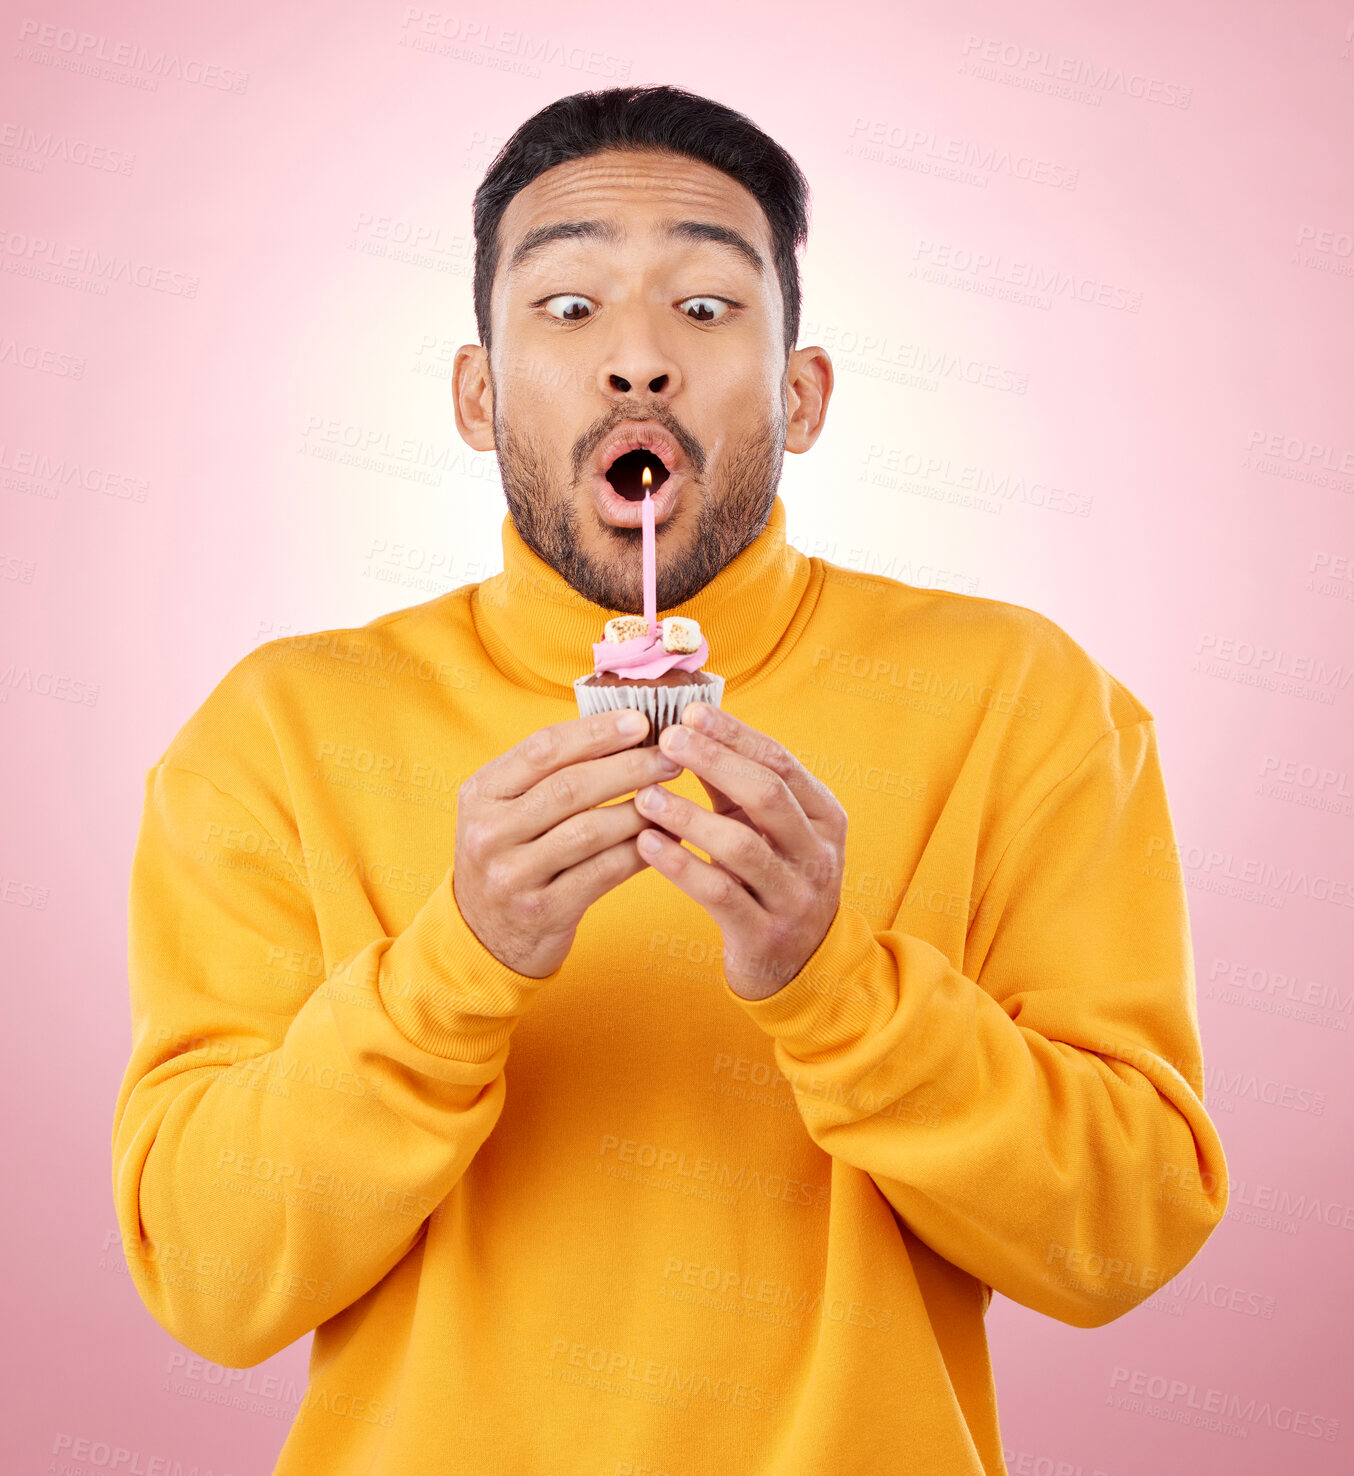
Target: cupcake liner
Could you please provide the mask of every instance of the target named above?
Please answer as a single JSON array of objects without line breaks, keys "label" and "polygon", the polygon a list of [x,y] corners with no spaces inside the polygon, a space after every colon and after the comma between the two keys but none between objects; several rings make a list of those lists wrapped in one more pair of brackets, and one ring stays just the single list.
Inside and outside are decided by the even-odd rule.
[{"label": "cupcake liner", "polygon": [[665,727],[678,722],[685,707],[691,701],[701,701],[720,707],[725,680],[721,674],[705,673],[705,679],[697,684],[652,687],[630,685],[582,686],[591,672],[574,680],[574,688],[581,717],[609,710],[636,709],[650,719],[650,735],[636,747],[656,744],[658,736]]}]

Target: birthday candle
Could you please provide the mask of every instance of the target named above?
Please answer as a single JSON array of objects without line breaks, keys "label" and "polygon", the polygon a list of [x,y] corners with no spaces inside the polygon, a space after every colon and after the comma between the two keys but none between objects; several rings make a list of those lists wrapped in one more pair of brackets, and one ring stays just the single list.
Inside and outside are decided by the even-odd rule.
[{"label": "birthday candle", "polygon": [[644,614],[650,637],[655,638],[661,633],[656,619],[656,567],[654,510],[651,494],[652,478],[650,468],[646,464],[642,473],[642,483],[645,489],[641,506],[642,516],[642,567],[644,606]]}]

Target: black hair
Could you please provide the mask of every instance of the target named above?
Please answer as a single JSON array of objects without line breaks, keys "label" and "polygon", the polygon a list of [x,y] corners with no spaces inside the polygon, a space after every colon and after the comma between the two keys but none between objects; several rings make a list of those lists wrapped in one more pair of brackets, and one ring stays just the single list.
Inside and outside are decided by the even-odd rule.
[{"label": "black hair", "polygon": [[782,292],[786,358],[798,339],[801,295],[796,253],[808,235],[809,191],[807,180],[790,154],[741,113],[722,104],[667,84],[580,92],[554,101],[523,122],[495,156],[473,198],[473,220],[476,246],[473,285],[474,312],[482,346],[490,347],[490,298],[500,252],[499,225],[509,201],[540,174],[557,165],[608,149],[667,151],[703,162],[731,176],[758,200],[770,225],[774,262]]}]

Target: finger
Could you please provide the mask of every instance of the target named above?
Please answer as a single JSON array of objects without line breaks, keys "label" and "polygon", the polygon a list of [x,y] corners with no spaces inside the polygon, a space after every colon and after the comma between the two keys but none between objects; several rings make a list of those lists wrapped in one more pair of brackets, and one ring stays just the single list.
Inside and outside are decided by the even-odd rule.
[{"label": "finger", "polygon": [[521,847],[518,854],[525,886],[545,886],[561,873],[624,840],[634,838],[648,823],[630,799],[618,803],[593,807],[566,818],[535,840]]},{"label": "finger", "polygon": [[558,768],[616,752],[633,744],[649,730],[647,721],[633,729],[625,723],[634,714],[609,712],[573,719],[540,728],[483,766],[472,778],[471,796],[497,802],[521,796]]},{"label": "finger", "polygon": [[655,849],[642,848],[635,842],[640,858],[675,884],[679,889],[705,909],[720,927],[728,933],[749,930],[756,922],[762,910],[757,901],[735,876],[711,863],[702,860],[679,843],[656,830],[648,830],[641,838],[652,836],[656,841]]},{"label": "finger", "polygon": [[648,867],[648,858],[640,855],[634,838],[628,838],[565,870],[546,888],[544,894],[567,915],[580,917],[597,900],[625,880]]},{"label": "finger", "polygon": [[794,795],[809,820],[826,820],[835,815],[839,803],[830,788],[813,774],[780,743],[736,718],[726,711],[705,702],[691,702],[683,711],[681,723],[721,743],[734,752],[770,769],[780,777]]},{"label": "finger", "polygon": [[712,810],[717,814],[722,814],[754,828],[751,818],[730,798],[700,775],[695,775],[710,800]]},{"label": "finger", "polygon": [[765,838],[748,825],[726,816],[715,814],[657,784],[639,790],[635,802],[637,814],[682,840],[689,841],[748,888],[767,911],[781,911],[791,890],[787,884],[786,863],[772,851]]},{"label": "finger", "polygon": [[498,842],[524,844],[543,836],[571,816],[580,815],[656,780],[673,777],[681,770],[655,746],[639,746],[603,757],[571,764],[546,776],[523,795],[503,801],[494,822]]},{"label": "finger", "polygon": [[743,813],[740,807],[731,799],[706,779],[697,774],[697,778],[710,801],[713,811],[718,814],[735,815],[742,818]]},{"label": "finger", "polygon": [[792,790],[782,776],[753,758],[749,758],[698,732],[692,730],[681,747],[672,748],[673,727],[662,733],[659,746],[703,780],[707,780],[743,810],[753,826],[785,857],[801,865],[817,858],[821,841]]}]

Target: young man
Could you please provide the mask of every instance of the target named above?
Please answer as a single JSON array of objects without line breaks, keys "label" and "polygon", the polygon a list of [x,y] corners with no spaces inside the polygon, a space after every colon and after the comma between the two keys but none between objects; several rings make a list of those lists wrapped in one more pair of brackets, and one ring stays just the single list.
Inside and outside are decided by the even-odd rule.
[{"label": "young man", "polygon": [[[465,441],[499,456],[507,500],[503,573],[361,627],[264,645],[232,669],[151,770],[131,886],[132,1056],[116,1108],[113,1173],[124,1248],[143,1300],[163,1326],[198,1355],[235,1367],[257,1363],[314,1329],[309,1385],[276,1470],[285,1473],[578,1473],[999,1473],[1004,1467],[983,1319],[993,1290],[1078,1328],[1111,1322],[1181,1270],[1219,1222],[1227,1202],[1224,1153],[1204,1107],[1188,921],[1151,712],[1052,622],[1025,608],[852,573],[790,548],[777,487],[783,455],[815,444],[833,387],[827,353],[796,344],[807,188],[793,160],[742,115],[663,86],[568,96],[527,121],[493,163],[475,199],[477,344],[457,353],[454,414]],[[579,719],[572,688],[611,614],[642,610],[639,510],[605,479],[618,438],[639,428],[655,452],[658,609],[696,618],[726,684],[722,710],[697,704],[652,747],[611,716]]]}]

